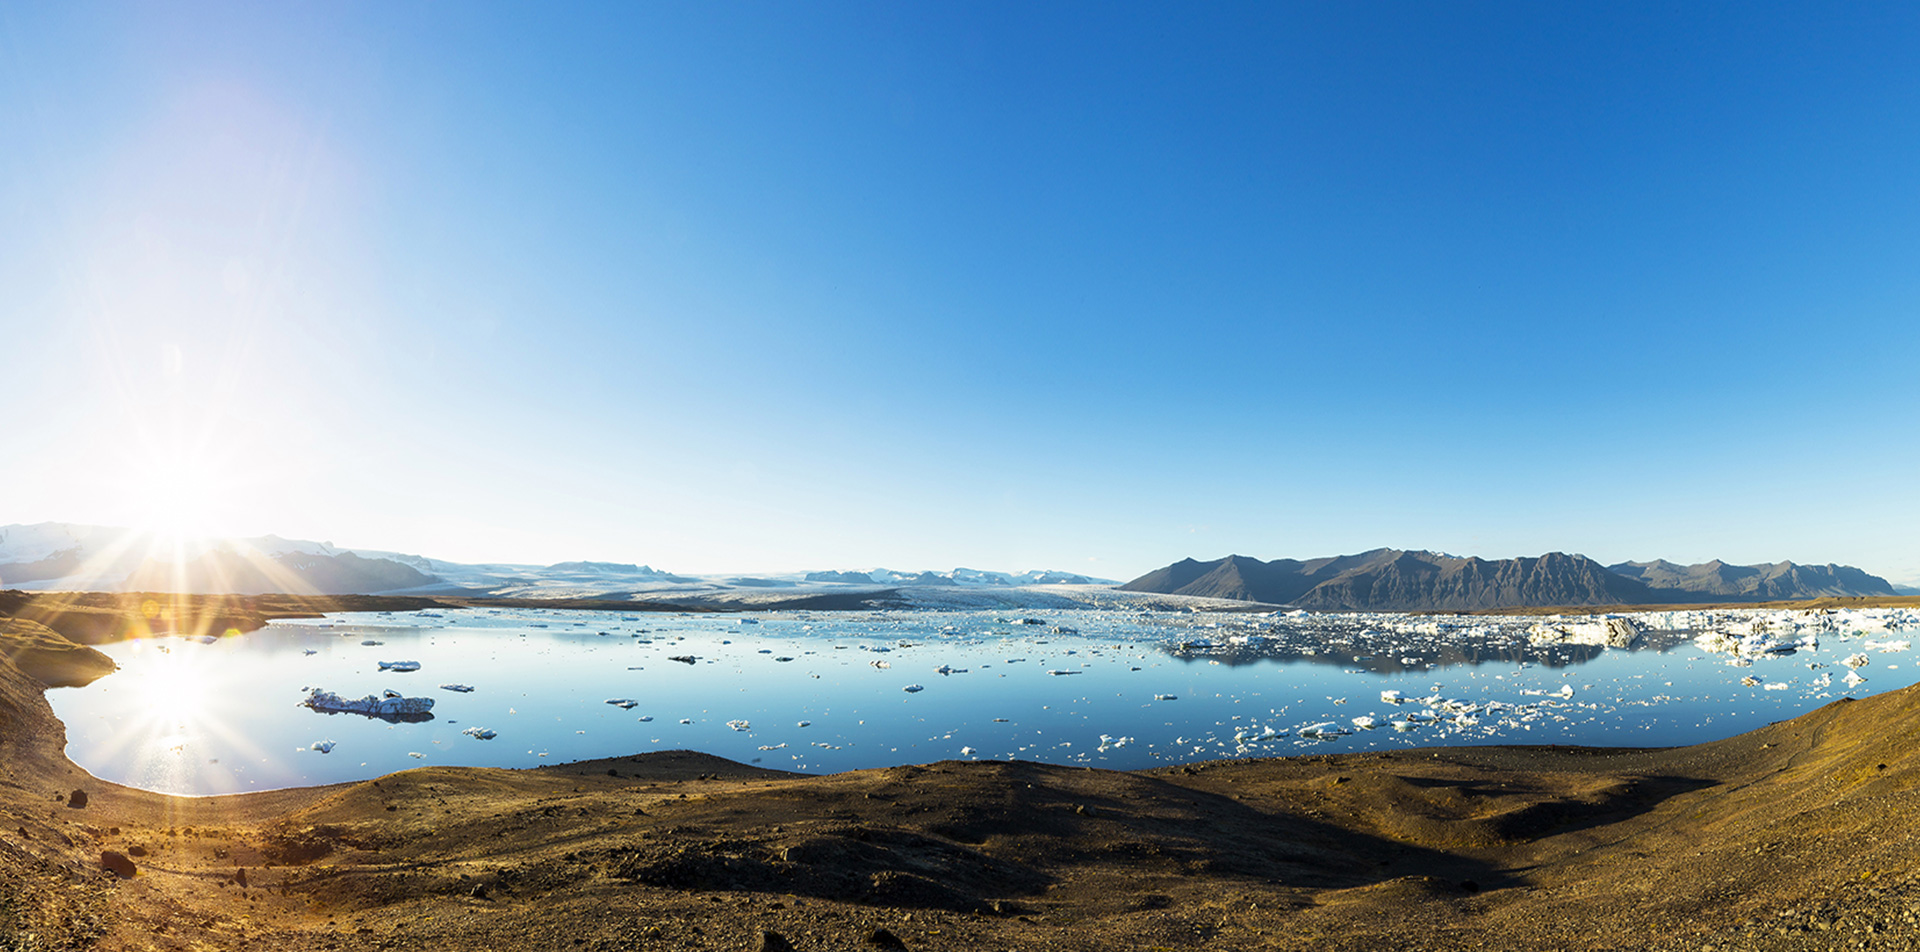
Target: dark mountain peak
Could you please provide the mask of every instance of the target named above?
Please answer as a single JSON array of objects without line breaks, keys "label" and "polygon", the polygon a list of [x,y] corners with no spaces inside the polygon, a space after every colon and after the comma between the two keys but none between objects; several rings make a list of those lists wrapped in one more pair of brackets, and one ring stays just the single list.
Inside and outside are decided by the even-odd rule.
[{"label": "dark mountain peak", "polygon": [[1661,559],[1604,566],[1583,554],[1552,551],[1537,556],[1492,560],[1425,551],[1380,548],[1354,555],[1266,562],[1236,554],[1209,562],[1186,559],[1128,583],[1122,589],[1287,604],[1323,610],[1472,610],[1507,607],[1639,604],[1790,599],[1838,595],[1886,595],[1894,591],[1885,580],[1848,566],[1803,566],[1788,562],[1759,566],[1735,566],[1719,560],[1686,567]]}]

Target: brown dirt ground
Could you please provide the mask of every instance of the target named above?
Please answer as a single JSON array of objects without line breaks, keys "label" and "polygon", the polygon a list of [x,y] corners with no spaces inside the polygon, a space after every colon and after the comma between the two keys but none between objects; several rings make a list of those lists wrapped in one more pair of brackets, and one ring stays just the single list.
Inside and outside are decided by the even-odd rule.
[{"label": "brown dirt ground", "polygon": [[[947,762],[813,777],[759,769],[685,751],[526,770],[424,767],[361,783],[210,798],[165,797],[96,780],[63,757],[64,734],[37,681],[0,659],[0,949],[557,950],[1178,949],[1910,949],[1920,937],[1920,688],[1841,703],[1722,742],[1664,750],[1545,747],[1461,748],[1222,762],[1131,773],[1022,763]],[[102,868],[107,852],[130,862],[130,879]]]}]

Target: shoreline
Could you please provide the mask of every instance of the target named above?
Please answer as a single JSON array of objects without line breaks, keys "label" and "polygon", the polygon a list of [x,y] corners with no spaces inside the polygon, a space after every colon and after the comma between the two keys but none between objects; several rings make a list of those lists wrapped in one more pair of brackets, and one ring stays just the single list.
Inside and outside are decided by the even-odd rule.
[{"label": "shoreline", "polygon": [[1907,948],[1920,902],[1920,686],[1828,706],[1745,734],[1691,747],[1646,749],[1516,746],[1436,748],[1212,762],[1125,772],[1021,762],[943,762],[815,775],[788,774],[682,750],[522,769],[423,767],[359,782],[198,797],[157,794],[100,781],[72,763],[41,684],[0,659],[0,948],[32,932],[43,948],[333,948],[341,940],[400,949],[595,948],[1457,948],[1828,948],[1841,935],[1868,948]]}]

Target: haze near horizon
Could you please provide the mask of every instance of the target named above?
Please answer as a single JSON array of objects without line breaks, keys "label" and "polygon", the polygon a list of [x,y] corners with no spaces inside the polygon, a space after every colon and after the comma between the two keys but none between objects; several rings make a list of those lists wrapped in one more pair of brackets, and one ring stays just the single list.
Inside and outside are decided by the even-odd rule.
[{"label": "haze near horizon", "polygon": [[1391,546],[1503,558],[1557,550],[1621,560],[1840,563],[1920,583],[1914,446],[1903,427],[1916,402],[1920,108],[1920,13],[1901,5],[1698,9],[1271,5],[663,6],[65,4],[0,10],[0,313],[12,371],[1,405],[15,452],[0,481],[0,524],[57,521],[242,536],[276,534],[474,562],[622,561],[693,573],[862,567],[1060,569],[1125,580],[1185,556],[1311,557]]}]

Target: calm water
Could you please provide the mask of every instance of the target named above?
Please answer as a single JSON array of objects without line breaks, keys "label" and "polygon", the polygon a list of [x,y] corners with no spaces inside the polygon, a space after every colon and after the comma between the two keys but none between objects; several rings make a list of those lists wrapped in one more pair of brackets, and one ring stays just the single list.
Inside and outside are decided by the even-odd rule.
[{"label": "calm water", "polygon": [[[1402,616],[1265,616],[1093,611],[816,613],[697,616],[513,610],[350,615],[287,622],[211,644],[168,638],[104,646],[122,670],[87,687],[48,692],[68,731],[70,756],[97,776],[148,789],[196,795],[361,779],[425,764],[521,767],[665,749],[693,749],[772,767],[818,773],[955,758],[1011,758],[1127,769],[1226,757],[1466,743],[1686,744],[1730,735],[1807,711],[1840,696],[1863,696],[1920,681],[1920,661],[1905,642],[1906,615],[1861,632],[1844,623],[1818,634],[1818,645],[1744,658],[1705,650],[1690,639],[1705,628],[1745,625],[1742,614],[1681,618],[1682,631],[1651,631],[1637,649],[1528,644],[1529,619],[1413,619]],[[315,686],[351,699],[385,690],[435,699],[432,720],[401,724],[299,706]],[[378,661],[419,661],[415,672],[380,671]],[[472,727],[498,732],[490,741],[461,733]]]}]

